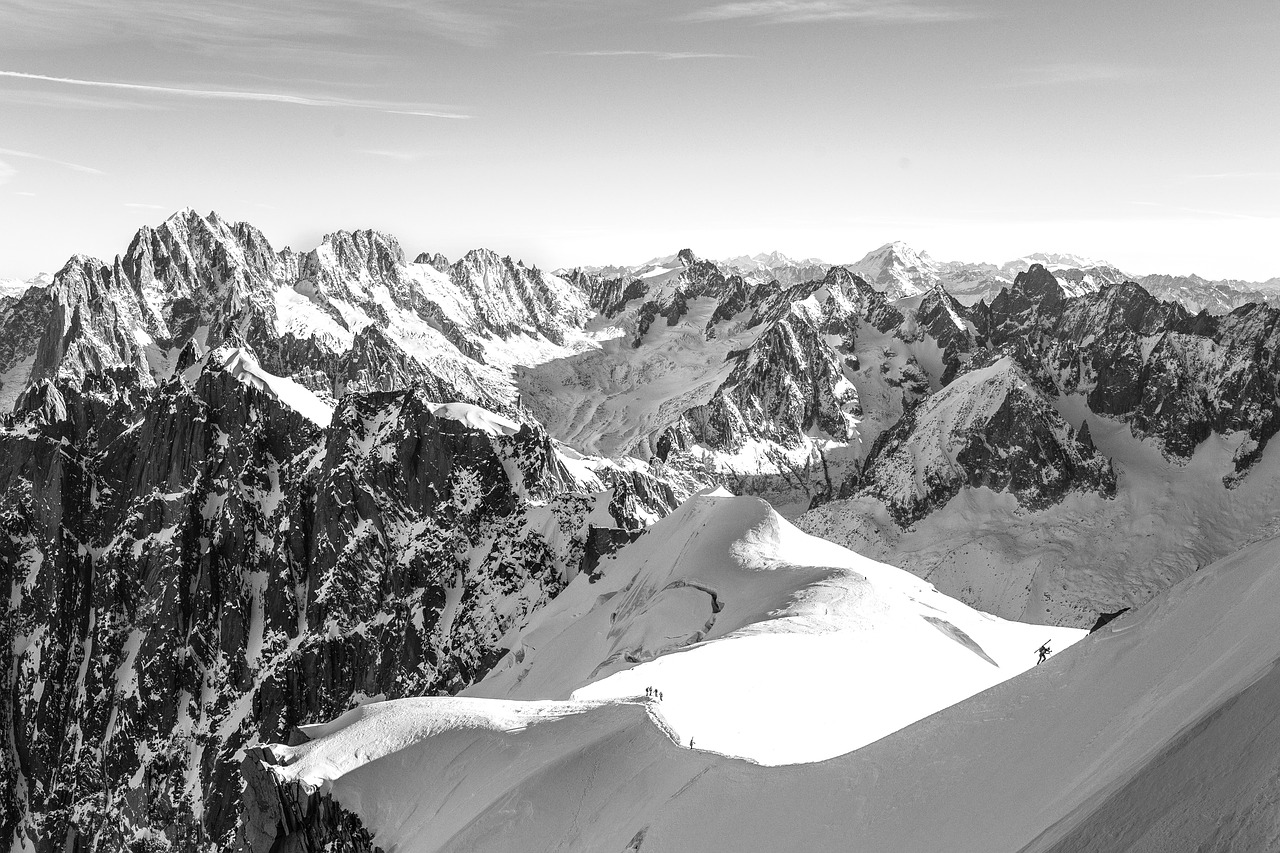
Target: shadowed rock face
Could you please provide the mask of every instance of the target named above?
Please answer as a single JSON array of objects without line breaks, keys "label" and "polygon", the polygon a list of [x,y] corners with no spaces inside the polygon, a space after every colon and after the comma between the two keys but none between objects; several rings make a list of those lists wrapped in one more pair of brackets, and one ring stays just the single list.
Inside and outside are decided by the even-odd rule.
[{"label": "shadowed rock face", "polygon": [[1107,498],[1115,494],[1116,478],[1110,462],[1098,453],[1084,431],[1079,436],[1052,406],[1052,399],[1011,357],[1005,356],[974,364],[952,384],[922,401],[877,440],[864,469],[863,490],[883,501],[897,523],[906,527],[948,501],[966,486],[1009,492],[1027,509],[1039,509],[1056,503],[1072,491],[1096,492]]},{"label": "shadowed rock face", "polygon": [[1222,317],[1203,313],[1193,316],[1176,303],[1161,302],[1134,283],[1116,284],[1085,296],[1063,299],[1051,275],[1037,264],[989,306],[979,303],[970,315],[979,335],[995,346],[1014,342],[1050,376],[1060,394],[1085,394],[1090,411],[1127,421],[1138,435],[1158,439],[1169,456],[1186,459],[1209,434],[1245,431],[1250,437],[1225,478],[1229,482],[1242,477],[1280,426],[1280,391],[1276,371],[1280,366],[1280,310],[1262,304],[1246,305]]},{"label": "shadowed rock face", "polygon": [[248,750],[242,765],[242,774],[245,781],[245,819],[238,839],[246,853],[315,853],[326,850],[335,850],[344,853],[382,853],[382,849],[373,844],[372,837],[358,818],[326,795],[307,790],[297,782],[282,784],[279,776],[267,769],[277,761],[269,748],[255,747]]},{"label": "shadowed rock face", "polygon": [[[660,436],[657,447],[686,448],[693,444],[734,453],[751,440],[763,440],[785,447],[798,447],[806,433],[816,429],[838,441],[850,441],[855,435],[853,412],[857,405],[857,390],[844,378],[842,348],[852,349],[862,322],[892,328],[903,316],[886,303],[883,296],[841,267],[832,267],[822,279],[783,289],[776,283],[752,286],[733,276],[716,295],[721,299],[706,331],[709,337],[716,334],[716,324],[750,311],[747,328],[759,327],[764,330],[749,347],[732,352],[733,370],[707,403],[688,410]],[[816,313],[803,305],[815,295],[820,295]],[[827,340],[839,337],[843,342],[834,346]]]},{"label": "shadowed rock face", "polygon": [[[158,830],[180,849],[228,849],[241,813],[239,763],[253,743],[284,739],[298,723],[331,718],[362,697],[452,693],[485,672],[501,654],[496,642],[514,622],[544,603],[585,563],[589,538],[595,559],[626,538],[597,533],[586,522],[596,499],[569,492],[577,486],[539,427],[494,435],[441,415],[415,390],[345,397],[325,430],[226,373],[208,368],[193,385],[144,386],[136,373],[123,369],[75,384],[33,386],[21,414],[0,427],[0,581],[18,592],[0,627],[15,662],[5,675],[4,748],[0,750],[0,834],[23,833],[41,850],[61,850],[69,832],[101,849],[122,849],[143,827]],[[641,496],[620,479],[610,504],[619,528],[639,527],[638,500],[651,509],[675,494],[653,485]]]}]

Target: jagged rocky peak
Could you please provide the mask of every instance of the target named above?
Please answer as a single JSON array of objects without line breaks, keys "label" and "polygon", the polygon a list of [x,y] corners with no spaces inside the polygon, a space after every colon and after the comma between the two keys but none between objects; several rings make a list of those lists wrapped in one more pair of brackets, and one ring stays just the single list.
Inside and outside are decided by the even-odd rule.
[{"label": "jagged rocky peak", "polygon": [[188,207],[172,215],[157,227],[145,226],[137,231],[121,262],[131,282],[138,286],[149,286],[156,280],[167,289],[193,289],[216,290],[235,276],[260,280],[270,278],[278,262],[276,254],[263,234],[248,223],[229,223],[212,211],[206,218]]},{"label": "jagged rocky peak", "polygon": [[1026,271],[1018,274],[1014,282],[1013,289],[1028,298],[1038,301],[1057,301],[1064,297],[1064,292],[1054,275],[1042,264],[1034,263]]},{"label": "jagged rocky peak", "polygon": [[536,267],[526,267],[523,261],[500,255],[495,251],[485,248],[477,248],[468,251],[449,268],[454,280],[460,283],[481,284],[489,286],[497,282],[509,283],[522,279],[544,279],[544,274]]},{"label": "jagged rocky peak", "polygon": [[163,346],[180,346],[201,326],[216,326],[225,315],[241,313],[255,303],[265,306],[281,272],[281,260],[263,234],[248,223],[228,223],[213,212],[205,218],[189,209],[174,214],[158,227],[140,228],[119,263],[124,276],[141,297],[136,301],[143,331]]},{"label": "jagged rocky peak", "polygon": [[422,252],[416,257],[414,262],[418,264],[424,264],[432,267],[439,272],[446,273],[451,265],[449,261],[445,255],[439,252],[432,253]]},{"label": "jagged rocky peak", "polygon": [[21,420],[41,424],[57,424],[67,420],[67,407],[64,397],[54,381],[47,378],[28,386],[15,406],[14,413]]},{"label": "jagged rocky peak", "polygon": [[1034,252],[1009,261],[1000,266],[1013,275],[1033,265],[1038,264],[1055,271],[1066,269],[1074,269],[1081,270],[1099,267],[1112,267],[1109,263],[1070,253]]},{"label": "jagged rocky peak", "polygon": [[1041,264],[1034,264],[1025,271],[1018,274],[1011,286],[1002,289],[991,303],[989,311],[983,305],[979,306],[978,315],[990,317],[993,340],[998,344],[1003,342],[1002,334],[1021,335],[1028,324],[1034,324],[1036,317],[1056,316],[1060,311],[1067,294],[1052,273]]},{"label": "jagged rocky peak", "polygon": [[489,275],[502,275],[514,269],[518,265],[508,256],[502,256],[492,249],[484,248],[475,248],[468,251],[453,264],[452,269],[458,271],[478,273],[482,276]]},{"label": "jagged rocky peak", "polygon": [[983,363],[977,361],[950,384],[906,413],[896,425],[881,435],[867,459],[863,482],[864,492],[882,500],[898,524],[908,525],[946,503],[965,486],[1011,492],[1025,508],[1039,509],[1058,502],[1073,491],[1086,491],[1109,497],[1115,494],[1116,476],[1109,460],[1098,453],[1089,440],[1086,444],[1054,408],[1047,383],[1030,376],[1012,355],[996,352]]},{"label": "jagged rocky peak", "polygon": [[320,246],[311,253],[307,267],[308,273],[317,266],[323,270],[322,276],[334,276],[361,281],[401,282],[405,265],[405,255],[398,241],[393,236],[377,231],[366,229],[352,232],[340,231],[325,235]]},{"label": "jagged rocky peak", "polygon": [[253,316],[272,316],[272,292],[281,261],[261,233],[245,223],[229,224],[213,213],[206,218],[189,209],[176,213],[156,227],[146,226],[136,233],[125,253],[109,265],[82,255],[74,256],[56,276],[49,290],[54,305],[34,354],[29,375],[34,380],[62,375],[81,379],[97,371],[119,367],[136,368],[148,382],[153,375],[165,380],[171,371],[169,350],[183,347],[203,326],[205,340],[215,345]]},{"label": "jagged rocky peak", "polygon": [[[1089,313],[1108,327],[1129,329],[1140,335],[1151,335],[1189,324],[1193,316],[1178,302],[1166,302],[1154,296],[1144,287],[1131,280],[1103,287],[1091,302]],[[1205,324],[1206,331],[1216,325],[1206,317]]]},{"label": "jagged rocky peak", "polygon": [[558,276],[544,273],[535,266],[529,267],[509,256],[503,257],[488,249],[472,249],[448,269],[452,282],[470,302],[477,318],[486,333],[503,337],[516,334],[542,335],[554,343],[563,344],[569,331],[585,323],[588,311],[587,295],[572,283]]},{"label": "jagged rocky peak", "polygon": [[848,334],[860,319],[867,314],[872,305],[885,302],[884,295],[873,288],[863,279],[842,266],[831,266],[821,279],[813,283],[811,296],[822,309],[817,321],[824,332],[832,334]]},{"label": "jagged rocky peak", "polygon": [[777,280],[782,286],[793,286],[823,277],[831,265],[817,258],[794,259],[777,250],[767,253],[759,253],[753,256],[744,255],[719,261],[715,263],[727,272],[734,272],[751,281],[763,283]]},{"label": "jagged rocky peak", "polygon": [[700,260],[690,248],[683,248],[677,252],[676,259],[686,267],[692,266]]}]

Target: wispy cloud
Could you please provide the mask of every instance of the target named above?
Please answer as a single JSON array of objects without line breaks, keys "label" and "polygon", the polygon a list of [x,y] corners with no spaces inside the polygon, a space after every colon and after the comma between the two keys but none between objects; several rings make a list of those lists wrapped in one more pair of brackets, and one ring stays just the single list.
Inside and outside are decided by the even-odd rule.
[{"label": "wispy cloud", "polygon": [[635,57],[665,60],[717,59],[749,59],[754,58],[746,54],[707,52],[676,52],[645,50],[595,50],[593,51],[549,51],[542,54],[575,57]]},{"label": "wispy cloud", "polygon": [[902,0],[740,0],[714,5],[685,15],[681,20],[692,21],[712,21],[747,20],[763,24],[778,24],[847,21],[871,23],[925,23],[963,20],[979,17],[975,12],[950,5],[928,5]]},{"label": "wispy cloud", "polygon": [[1102,62],[1065,62],[1025,68],[1012,72],[1009,78],[997,84],[995,88],[1016,88],[1069,85],[1074,84],[1134,80],[1157,76],[1153,70]]},{"label": "wispy cloud", "polygon": [[170,209],[168,206],[164,205],[148,203],[126,202],[122,205],[129,208],[153,210],[166,210]]},{"label": "wispy cloud", "polygon": [[34,153],[15,150],[0,147],[0,155],[45,162],[87,174],[102,175],[106,173],[96,168],[66,161]]},{"label": "wispy cloud", "polygon": [[18,172],[13,167],[1,160],[0,161],[0,184],[6,183]]},{"label": "wispy cloud", "polygon": [[1242,180],[1273,181],[1280,180],[1280,172],[1254,171],[1240,171],[1216,173],[1196,174],[1185,175],[1187,178],[1199,180]]},{"label": "wispy cloud", "polygon": [[168,0],[120,0],[109,4],[96,0],[6,0],[0,7],[0,44],[55,45],[150,41],[206,54],[271,47],[272,51],[302,51],[317,56],[367,49],[373,52],[393,39],[406,45],[433,36],[469,45],[486,42],[506,24],[507,4],[479,3],[474,0],[363,0],[359,4],[330,0],[258,0],[207,0],[191,3]]},{"label": "wispy cloud", "polygon": [[14,191],[13,194],[15,195],[27,197],[36,197],[37,193],[30,191]]},{"label": "wispy cloud", "polygon": [[403,162],[416,162],[425,158],[433,156],[433,152],[425,151],[402,151],[379,149],[362,149],[357,152],[366,155],[396,160]]},{"label": "wispy cloud", "polygon": [[337,108],[368,110],[391,114],[457,119],[471,117],[437,105],[424,105],[329,97],[315,97],[275,92],[199,89],[149,84],[69,78],[0,69],[0,77],[22,79],[63,86],[102,89],[158,96],[227,101],[280,103],[306,107]]},{"label": "wispy cloud", "polygon": [[114,110],[161,110],[162,106],[138,97],[122,97],[117,95],[107,98],[99,94],[88,93],[77,96],[63,87],[55,91],[28,89],[0,89],[0,103],[20,105],[73,109]]},{"label": "wispy cloud", "polygon": [[1227,211],[1172,205],[1157,202],[1141,201],[1132,201],[1131,203],[1138,206],[1150,207],[1194,214],[1242,220],[1266,220],[1272,217],[1242,213],[1233,211]]}]

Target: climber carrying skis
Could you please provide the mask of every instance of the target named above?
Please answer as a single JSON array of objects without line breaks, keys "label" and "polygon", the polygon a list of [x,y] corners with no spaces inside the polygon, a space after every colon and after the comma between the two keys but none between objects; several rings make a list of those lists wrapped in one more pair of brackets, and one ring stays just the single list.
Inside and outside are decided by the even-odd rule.
[{"label": "climber carrying skis", "polygon": [[1050,641],[1046,641],[1042,646],[1038,648],[1036,652],[1038,656],[1037,665],[1043,663],[1051,653],[1050,645]]}]

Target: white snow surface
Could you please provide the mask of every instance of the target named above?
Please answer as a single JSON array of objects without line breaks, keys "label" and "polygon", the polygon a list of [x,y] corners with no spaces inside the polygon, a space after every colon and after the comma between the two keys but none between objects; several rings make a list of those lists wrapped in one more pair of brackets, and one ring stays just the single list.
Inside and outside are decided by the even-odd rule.
[{"label": "white snow surface", "polygon": [[[532,702],[452,698],[405,700],[362,706],[329,725],[320,738],[296,748],[274,747],[287,764],[279,772],[325,788],[373,829],[378,845],[404,853],[543,850],[748,851],[809,850],[976,851],[1042,849],[1071,830],[1082,828],[1121,791],[1127,799],[1108,825],[1144,835],[1144,849],[1195,849],[1227,808],[1236,822],[1275,814],[1267,800],[1222,804],[1214,786],[1244,777],[1253,730],[1198,726],[1273,671],[1280,647],[1273,616],[1280,597],[1280,543],[1269,539],[1209,567],[1040,666],[854,752],[820,762],[771,767],[673,743],[667,700]],[[1204,771],[1214,783],[1186,784],[1175,796],[1129,784],[1155,774],[1172,745],[1199,745]],[[768,693],[805,689],[799,678],[760,679],[744,699],[755,702]],[[828,728],[841,727],[852,708],[836,705],[823,708]],[[774,730],[808,725],[809,719],[773,718]],[[885,702],[887,694],[867,689],[861,703]],[[826,678],[855,680],[857,676],[836,668]],[[1250,849],[1227,838],[1216,849]],[[1214,738],[1200,746],[1197,737],[1205,730]]]},{"label": "white snow surface", "polygon": [[606,700],[642,696],[650,685],[663,692],[662,713],[681,742],[693,739],[703,748],[770,764],[820,760],[852,750],[1034,665],[1034,649],[1047,640],[1062,648],[1084,635],[1076,630],[1023,625],[996,619],[950,599],[913,575],[802,533],[759,499],[718,492],[694,497],[601,568],[605,577],[595,583],[581,575],[509,642],[512,654],[468,694],[497,698]]},{"label": "white snow surface", "polygon": [[528,404],[553,437],[587,454],[615,457],[636,451],[648,437],[662,430],[686,410],[707,403],[734,369],[729,354],[752,346],[766,330],[764,323],[748,329],[744,322],[728,324],[710,341],[703,331],[718,305],[713,298],[700,298],[689,301],[688,312],[675,327],[661,321],[651,324],[641,347],[633,347],[634,322],[596,320],[598,328],[588,327],[600,346],[566,357],[516,369],[516,380]]},{"label": "white snow surface", "polygon": [[210,354],[211,362],[220,365],[221,369],[230,373],[243,383],[269,394],[321,427],[327,427],[331,421],[334,407],[319,398],[310,390],[289,378],[276,376],[263,369],[251,353],[241,347],[224,347]]},{"label": "white snow surface", "polygon": [[460,402],[450,402],[432,406],[432,414],[437,417],[446,418],[460,422],[468,427],[493,435],[513,435],[519,431],[520,424],[504,416],[477,405]]},{"label": "white snow surface", "polygon": [[904,531],[893,523],[880,501],[867,497],[833,501],[795,519],[804,531],[907,569],[970,605],[1007,619],[1089,627],[1101,612],[1140,604],[1206,565],[1260,539],[1280,532],[1274,509],[1280,499],[1280,453],[1270,446],[1246,477],[1230,489],[1222,481],[1246,435],[1209,436],[1186,462],[1168,460],[1154,440],[1137,438],[1125,423],[1089,412],[1081,396],[1069,396],[1053,401],[1064,419],[1077,430],[1087,423],[1096,448],[1113,462],[1117,475],[1117,494],[1110,500],[1095,494],[1070,494],[1060,503],[1037,512],[1025,511],[1011,494],[967,488]]},{"label": "white snow surface", "polygon": [[891,299],[915,295],[925,292],[940,281],[938,264],[925,252],[918,252],[900,241],[895,241],[869,252],[858,262],[846,265],[847,269],[861,277],[876,289],[882,291]]}]

